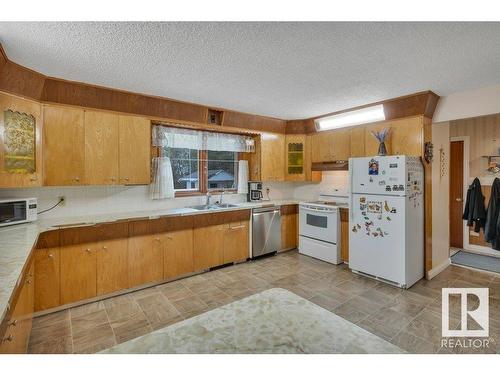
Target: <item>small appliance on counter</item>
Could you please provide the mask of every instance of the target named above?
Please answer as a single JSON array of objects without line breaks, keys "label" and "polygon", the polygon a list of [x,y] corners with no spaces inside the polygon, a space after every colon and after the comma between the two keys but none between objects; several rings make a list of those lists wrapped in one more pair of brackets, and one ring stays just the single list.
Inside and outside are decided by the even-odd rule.
[{"label": "small appliance on counter", "polygon": [[13,198],[9,199],[0,199],[0,227],[5,226],[23,223],[31,222],[37,220],[37,198]]},{"label": "small appliance on counter", "polygon": [[424,189],[423,182],[424,172],[420,157],[400,156],[380,156],[357,158],[351,158],[349,162],[349,174],[351,186],[349,225],[349,266],[352,271],[404,288],[408,288],[424,276],[424,202],[423,197]]},{"label": "small appliance on counter", "polygon": [[263,197],[262,190],[262,182],[258,181],[249,181],[248,184],[247,202],[258,202],[262,201]]}]

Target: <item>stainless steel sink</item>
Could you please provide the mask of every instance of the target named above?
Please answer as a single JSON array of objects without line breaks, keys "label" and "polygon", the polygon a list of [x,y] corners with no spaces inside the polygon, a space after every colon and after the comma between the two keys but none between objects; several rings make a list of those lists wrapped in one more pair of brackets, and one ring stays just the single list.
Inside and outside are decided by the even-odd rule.
[{"label": "stainless steel sink", "polygon": [[212,205],[198,205],[186,207],[189,208],[197,210],[213,210],[225,208],[237,207],[237,205],[231,204],[224,204],[218,205],[220,204],[216,204]]}]

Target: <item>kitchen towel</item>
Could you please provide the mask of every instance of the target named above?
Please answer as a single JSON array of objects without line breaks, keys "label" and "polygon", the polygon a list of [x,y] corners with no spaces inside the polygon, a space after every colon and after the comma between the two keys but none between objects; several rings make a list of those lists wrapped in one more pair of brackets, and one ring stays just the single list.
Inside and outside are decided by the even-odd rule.
[{"label": "kitchen towel", "polygon": [[249,172],[248,167],[248,161],[246,160],[239,160],[238,167],[238,186],[237,193],[240,194],[247,194],[248,192],[248,176]]}]

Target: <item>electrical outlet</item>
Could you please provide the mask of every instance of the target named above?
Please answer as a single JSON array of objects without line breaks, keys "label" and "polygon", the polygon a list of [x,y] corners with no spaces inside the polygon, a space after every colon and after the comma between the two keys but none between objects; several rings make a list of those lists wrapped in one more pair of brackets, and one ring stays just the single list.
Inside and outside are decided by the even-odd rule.
[{"label": "electrical outlet", "polygon": [[58,200],[62,202],[58,205],[61,206],[65,206],[66,202],[66,197],[64,196],[60,196],[59,195]]}]

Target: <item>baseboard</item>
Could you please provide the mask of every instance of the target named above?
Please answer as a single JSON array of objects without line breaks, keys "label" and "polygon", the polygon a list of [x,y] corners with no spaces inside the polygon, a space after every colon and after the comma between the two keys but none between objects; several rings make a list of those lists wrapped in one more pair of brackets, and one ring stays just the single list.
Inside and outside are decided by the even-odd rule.
[{"label": "baseboard", "polygon": [[426,277],[429,280],[433,278],[446,269],[447,267],[451,265],[451,258],[447,258],[446,260],[436,267],[433,268],[427,272]]}]

